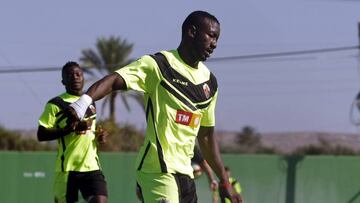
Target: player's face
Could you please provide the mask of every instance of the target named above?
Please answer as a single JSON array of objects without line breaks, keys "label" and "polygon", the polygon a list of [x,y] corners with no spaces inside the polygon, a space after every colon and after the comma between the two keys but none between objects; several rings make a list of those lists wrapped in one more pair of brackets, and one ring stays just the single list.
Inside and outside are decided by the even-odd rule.
[{"label": "player's face", "polygon": [[210,19],[205,18],[203,22],[196,28],[196,33],[194,39],[194,45],[195,53],[194,53],[197,57],[199,61],[204,61],[208,58],[210,57],[214,50],[217,46],[217,42],[220,34],[220,26],[217,22]]},{"label": "player's face", "polygon": [[66,88],[66,89],[69,93],[76,94],[76,95],[82,93],[82,90],[84,85],[84,81],[83,72],[81,68],[76,66],[72,66],[74,67],[69,68],[66,72],[63,79],[63,82]]}]

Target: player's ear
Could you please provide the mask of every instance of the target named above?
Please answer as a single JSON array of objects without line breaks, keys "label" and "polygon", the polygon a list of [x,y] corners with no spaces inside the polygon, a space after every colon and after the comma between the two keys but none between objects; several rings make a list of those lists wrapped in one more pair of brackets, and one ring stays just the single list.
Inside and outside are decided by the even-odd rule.
[{"label": "player's ear", "polygon": [[193,25],[189,28],[188,32],[189,36],[193,38],[195,37],[197,30],[195,26]]},{"label": "player's ear", "polygon": [[65,82],[62,78],[61,83],[65,86],[66,86]]}]

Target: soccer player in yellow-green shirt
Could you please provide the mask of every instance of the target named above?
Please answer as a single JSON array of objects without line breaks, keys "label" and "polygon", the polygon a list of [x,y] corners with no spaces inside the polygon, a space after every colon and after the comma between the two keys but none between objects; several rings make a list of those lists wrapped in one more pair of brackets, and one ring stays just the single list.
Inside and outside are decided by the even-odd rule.
[{"label": "soccer player in yellow-green shirt", "polygon": [[[242,188],[239,181],[231,176],[231,172],[229,167],[227,166],[225,166],[225,169],[229,177],[229,181],[235,192],[239,194],[241,199],[241,202],[245,202],[244,201],[243,197],[241,193],[242,193]],[[225,203],[230,203],[230,200],[226,199],[225,198]]]},{"label": "soccer player in yellow-green shirt", "polygon": [[54,199],[55,203],[75,203],[78,199],[78,191],[80,191],[85,200],[90,203],[107,203],[107,188],[105,180],[101,170],[97,153],[97,140],[101,143],[105,141],[106,132],[101,130],[97,132],[97,138],[95,134],[96,130],[96,109],[94,103],[91,103],[86,110],[83,121],[70,123],[65,118],[57,114],[61,111],[66,109],[70,104],[79,99],[83,92],[84,81],[83,72],[79,65],[75,62],[67,62],[62,69],[62,82],[65,87],[66,92],[50,100],[46,105],[44,110],[39,119],[38,136],[38,141],[43,141],[58,140],[58,152],[56,160],[54,187]]},{"label": "soccer player in yellow-green shirt", "polygon": [[147,125],[145,141],[138,154],[136,165],[136,178],[145,203],[169,202],[174,203],[181,202],[188,203],[197,202],[197,198],[191,163],[195,142],[197,137],[203,155],[218,177],[221,197],[231,199],[235,202],[239,202],[239,196],[233,191],[223,165],[218,146],[214,136],[215,116],[215,109],[218,93],[218,85],[215,77],[203,63],[212,53],[216,47],[220,32],[220,24],[216,17],[204,11],[193,11],[184,21],[182,27],[182,36],[180,44],[177,49],[166,51],[161,51],[153,55],[146,55],[123,67],[93,84],[83,96],[71,105],[64,114],[70,121],[82,120],[85,110],[92,101],[97,101],[113,91],[122,90],[133,90],[143,92],[144,94]]}]

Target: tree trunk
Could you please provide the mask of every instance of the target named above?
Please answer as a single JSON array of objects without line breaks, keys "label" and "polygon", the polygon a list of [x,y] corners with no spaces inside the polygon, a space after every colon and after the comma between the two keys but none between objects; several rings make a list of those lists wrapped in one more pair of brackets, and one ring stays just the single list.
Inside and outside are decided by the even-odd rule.
[{"label": "tree trunk", "polygon": [[109,121],[113,123],[115,123],[115,99],[117,94],[116,92],[112,92],[110,96],[110,105],[109,103],[110,108],[109,111],[110,109],[109,115],[110,113],[109,117]]}]

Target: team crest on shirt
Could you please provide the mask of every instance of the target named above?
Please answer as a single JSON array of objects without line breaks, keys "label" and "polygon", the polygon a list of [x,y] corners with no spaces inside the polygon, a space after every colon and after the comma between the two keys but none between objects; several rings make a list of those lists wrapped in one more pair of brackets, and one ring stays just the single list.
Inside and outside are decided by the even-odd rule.
[{"label": "team crest on shirt", "polygon": [[205,95],[206,97],[207,100],[210,96],[210,88],[207,83],[204,83],[203,88],[202,86]]},{"label": "team crest on shirt", "polygon": [[190,112],[188,112],[181,110],[177,110],[175,122],[180,124],[188,126],[195,128],[199,126],[200,122],[201,115],[199,114],[194,114]]}]

